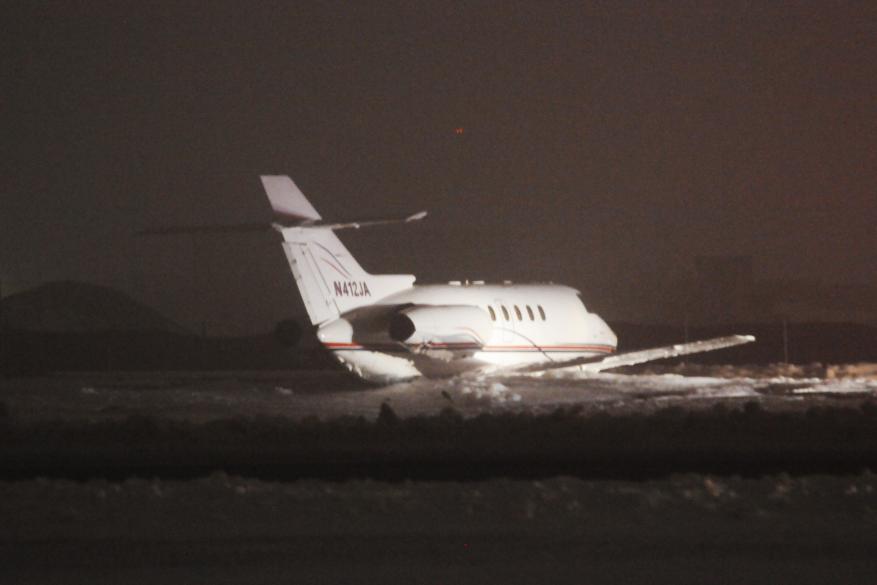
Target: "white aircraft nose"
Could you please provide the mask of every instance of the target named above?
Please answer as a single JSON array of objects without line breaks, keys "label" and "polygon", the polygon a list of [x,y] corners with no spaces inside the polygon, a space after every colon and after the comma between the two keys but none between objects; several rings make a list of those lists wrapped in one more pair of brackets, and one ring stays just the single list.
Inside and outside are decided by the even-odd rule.
[{"label": "white aircraft nose", "polygon": [[600,343],[617,347],[617,336],[600,316],[594,313],[589,313],[588,316],[589,323],[589,328],[594,341]]}]

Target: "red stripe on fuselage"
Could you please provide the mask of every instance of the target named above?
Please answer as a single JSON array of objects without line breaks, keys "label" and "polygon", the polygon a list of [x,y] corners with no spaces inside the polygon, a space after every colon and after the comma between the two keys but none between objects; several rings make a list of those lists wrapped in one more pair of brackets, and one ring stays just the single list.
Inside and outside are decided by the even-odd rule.
[{"label": "red stripe on fuselage", "polygon": [[[560,352],[574,352],[578,351],[586,352],[613,353],[616,348],[608,345],[563,345],[541,346],[501,345],[483,346],[480,351],[505,351]],[[387,348],[388,344],[362,344],[343,342],[324,342],[324,346],[329,349],[368,349],[373,347],[376,352]],[[426,346],[428,348],[451,349],[478,349],[480,345],[469,343],[433,343]]]}]

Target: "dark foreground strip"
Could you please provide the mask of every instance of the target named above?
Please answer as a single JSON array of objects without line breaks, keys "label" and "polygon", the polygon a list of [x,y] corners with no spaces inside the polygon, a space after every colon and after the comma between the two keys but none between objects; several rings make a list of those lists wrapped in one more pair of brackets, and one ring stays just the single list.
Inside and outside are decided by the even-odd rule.
[{"label": "dark foreground strip", "polygon": [[83,481],[97,479],[116,482],[134,478],[180,480],[198,479],[220,472],[230,475],[280,482],[310,480],[343,481],[361,479],[396,482],[405,481],[478,481],[500,478],[532,480],[563,476],[584,479],[607,479],[640,481],[663,478],[671,475],[691,473],[721,476],[757,477],[769,475],[786,474],[793,476],[812,475],[851,475],[877,469],[877,452],[863,456],[801,457],[757,458],[744,461],[706,456],[702,458],[657,458],[650,456],[630,457],[611,461],[499,459],[487,461],[438,461],[434,460],[367,462],[337,462],[231,463],[219,461],[212,463],[140,463],[128,461],[100,461],[85,459],[62,462],[3,462],[0,477],[3,482],[43,478]]},{"label": "dark foreground strip", "polygon": [[672,409],[649,414],[619,415],[596,414],[585,416],[576,410],[559,410],[548,415],[516,414],[483,415],[465,420],[450,409],[436,416],[399,419],[387,406],[375,422],[352,417],[326,421],[298,421],[282,418],[230,419],[197,424],[135,416],[121,420],[87,424],[56,422],[21,427],[7,422],[0,426],[0,480],[16,480],[40,477],[121,480],[131,477],[196,478],[219,472],[268,480],[287,481],[307,479],[345,480],[363,478],[392,481],[413,480],[473,481],[500,477],[527,479],[561,476],[642,480],[682,473],[753,476],[768,474],[849,474],[877,468],[877,407],[868,402],[858,407],[823,407],[792,413],[766,412],[755,402],[738,409],[717,408],[696,413]]}]

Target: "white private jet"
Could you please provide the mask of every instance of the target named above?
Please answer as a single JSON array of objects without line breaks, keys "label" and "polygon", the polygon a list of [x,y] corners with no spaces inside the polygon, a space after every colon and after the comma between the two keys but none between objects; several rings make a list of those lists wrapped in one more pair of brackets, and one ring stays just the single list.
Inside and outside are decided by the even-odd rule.
[{"label": "white private jet", "polygon": [[419,377],[441,377],[472,373],[483,374],[531,373],[571,367],[594,371],[729,347],[754,341],[752,336],[736,335],[633,352],[616,353],[617,337],[600,316],[588,311],[574,288],[551,284],[486,284],[481,281],[455,281],[439,285],[415,285],[414,275],[371,275],[361,267],[334,233],[338,230],[422,219],[426,211],[401,219],[327,224],[288,176],[264,176],[260,177],[274,212],[283,221],[272,225],[283,236],[283,247],[305,306],[320,342],[350,371],[370,382],[389,383]]}]

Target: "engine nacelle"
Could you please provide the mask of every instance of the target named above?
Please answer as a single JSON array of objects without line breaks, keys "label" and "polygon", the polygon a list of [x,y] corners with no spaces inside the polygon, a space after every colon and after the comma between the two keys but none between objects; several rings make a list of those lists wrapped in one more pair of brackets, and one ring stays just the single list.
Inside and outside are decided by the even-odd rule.
[{"label": "engine nacelle", "polygon": [[414,345],[424,345],[442,347],[479,348],[485,345],[490,337],[493,327],[490,317],[484,310],[476,306],[466,305],[417,305],[401,310],[390,319],[389,334],[393,340]]}]

